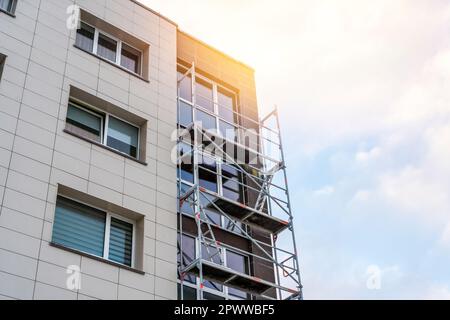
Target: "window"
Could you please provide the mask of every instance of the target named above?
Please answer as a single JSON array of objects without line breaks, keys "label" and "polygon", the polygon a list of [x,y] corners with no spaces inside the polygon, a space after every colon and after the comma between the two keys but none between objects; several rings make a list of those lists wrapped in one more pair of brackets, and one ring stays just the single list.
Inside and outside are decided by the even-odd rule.
[{"label": "window", "polygon": [[94,54],[119,66],[135,74],[141,75],[142,71],[142,52],[129,44],[117,39],[94,27],[89,25],[85,22],[81,22],[80,27],[77,31],[77,34],[75,44],[78,48]]},{"label": "window", "polygon": [[[238,254],[230,250],[226,250],[226,261],[227,267],[228,267],[240,273],[248,274],[248,257]],[[228,288],[228,293],[233,296],[245,299],[247,298],[247,293],[243,292],[243,291],[232,288]]]},{"label": "window", "polygon": [[82,22],[81,23],[80,27],[77,31],[76,42],[76,46],[77,46],[82,49],[91,52],[93,52],[94,48],[95,28],[92,27]]},{"label": "window", "polygon": [[178,67],[178,83],[179,113],[178,122],[180,126],[187,127],[194,120],[201,123],[203,129],[215,131],[228,140],[238,142],[237,94],[234,92],[198,73],[195,76],[195,107],[192,98],[193,94],[192,81],[192,75],[188,73],[188,69],[180,64]]},{"label": "window", "polygon": [[0,53],[0,80],[1,80],[4,67],[6,60],[6,56]]},{"label": "window", "polygon": [[97,54],[102,57],[113,62],[116,62],[117,58],[117,53],[116,51],[118,42],[112,39],[105,35],[100,33],[98,37],[98,41]]},{"label": "window", "polygon": [[88,107],[78,101],[70,100],[69,102],[66,120],[66,130],[81,136],[87,139],[100,143],[129,156],[135,158],[139,158],[139,137],[140,131],[139,127],[133,125],[107,113],[104,113]]},{"label": "window", "polygon": [[180,169],[178,171],[178,178],[191,183],[194,183],[194,170],[193,163],[194,165],[193,153],[193,149],[191,145],[182,142],[178,144],[178,153],[179,165]]},{"label": "window", "polygon": [[11,14],[14,14],[16,6],[16,0],[0,0],[0,10]]},{"label": "window", "polygon": [[121,61],[121,65],[127,69],[137,74],[140,73],[140,60],[141,52],[128,45],[124,43],[122,43]]},{"label": "window", "polygon": [[134,223],[126,221],[109,213],[63,197],[58,196],[56,206],[55,216],[53,229],[52,242],[56,244],[80,251],[131,267],[133,266],[133,259]]},{"label": "window", "polygon": [[108,121],[108,126],[107,145],[112,148],[122,152],[131,156],[132,157],[137,158],[138,147],[139,133],[139,129],[136,127],[116,118],[110,115]]},{"label": "window", "polygon": [[198,177],[199,185],[204,188],[208,190],[216,193],[218,192],[217,185],[217,165],[215,159],[204,155],[200,155],[199,163],[198,167]]},{"label": "window", "polygon": [[222,189],[223,196],[231,200],[239,202],[243,202],[243,195],[241,181],[242,183],[242,175],[239,169],[235,166],[228,164],[224,163],[221,165],[222,175]]},{"label": "window", "polygon": [[[180,240],[180,235],[178,235],[178,256],[177,260],[179,265],[182,265],[182,267],[187,267],[196,257],[196,243],[195,238],[186,235],[182,235],[182,246]],[[196,283],[196,278],[192,275],[189,274],[185,275],[184,281],[186,281],[192,283]],[[183,251],[183,255],[181,260],[180,252],[180,248],[182,247]]]}]

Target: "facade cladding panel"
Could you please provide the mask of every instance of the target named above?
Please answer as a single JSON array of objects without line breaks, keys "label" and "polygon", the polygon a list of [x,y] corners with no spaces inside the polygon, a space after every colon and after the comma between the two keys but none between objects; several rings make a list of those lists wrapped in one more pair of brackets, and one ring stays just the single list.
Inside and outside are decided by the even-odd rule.
[{"label": "facade cladding panel", "polygon": [[[177,299],[177,167],[170,157],[176,142],[170,138],[177,125],[177,65],[194,63],[202,75],[237,92],[234,103],[226,93],[216,93],[223,104],[246,106],[238,112],[252,119],[258,120],[258,113],[253,70],[178,30],[177,25],[133,0],[43,0],[39,1],[12,0],[3,2],[0,14],[0,212],[0,299]],[[273,268],[227,250],[228,267],[274,282]],[[219,240],[241,250],[257,253],[249,242],[235,233],[224,230],[216,234]],[[67,8],[75,3],[81,8],[81,29],[69,29]],[[233,171],[228,170],[229,179],[227,192],[238,198],[245,196],[250,205],[257,199],[250,193],[243,195],[234,189]],[[252,229],[253,236],[262,242],[270,240],[269,234]],[[249,298],[239,290],[231,289],[227,292],[237,298]],[[195,229],[195,222],[186,218],[185,227]],[[242,121],[242,126],[251,128],[254,123]],[[220,284],[209,282],[206,286],[217,288]],[[207,95],[210,89],[205,85],[202,90]]]}]

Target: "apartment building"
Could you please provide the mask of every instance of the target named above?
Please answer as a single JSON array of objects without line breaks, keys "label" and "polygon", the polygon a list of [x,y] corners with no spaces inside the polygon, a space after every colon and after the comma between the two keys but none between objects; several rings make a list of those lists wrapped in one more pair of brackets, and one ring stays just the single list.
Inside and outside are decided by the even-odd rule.
[{"label": "apartment building", "polygon": [[[284,218],[273,214],[270,190],[275,171],[285,174],[283,161],[262,156],[263,140],[252,69],[181,31],[174,22],[133,0],[0,0],[0,299],[276,299],[302,296],[287,186],[279,189],[285,196],[276,200],[287,214]],[[281,232],[292,235],[293,249],[280,251],[276,244]],[[240,162],[231,150],[237,150],[244,157]],[[214,145],[216,151],[204,150],[206,145]],[[248,128],[255,137],[245,138]],[[249,164],[250,157],[258,159],[253,166]],[[268,160],[276,163],[269,170]],[[220,136],[224,143],[217,146]]]}]

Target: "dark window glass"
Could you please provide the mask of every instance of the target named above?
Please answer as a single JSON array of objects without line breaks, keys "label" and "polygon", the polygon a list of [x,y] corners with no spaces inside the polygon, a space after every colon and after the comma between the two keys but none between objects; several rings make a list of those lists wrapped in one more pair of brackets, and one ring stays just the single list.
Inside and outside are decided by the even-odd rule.
[{"label": "dark window glass", "polygon": [[140,59],[141,55],[140,51],[137,50],[131,47],[124,43],[122,43],[121,62],[121,66],[122,66],[131,71],[137,74],[140,74]]},{"label": "dark window glass", "polygon": [[[193,202],[192,197],[188,197],[183,203],[181,207],[181,212],[194,216]],[[181,186],[181,192],[182,196],[186,192],[191,188],[189,185],[182,183]]]},{"label": "dark window glass", "polygon": [[106,221],[106,213],[79,203],[65,198],[59,197],[57,199],[52,238],[53,242],[64,246],[85,252],[96,256],[103,257],[104,249],[104,241]]},{"label": "dark window glass", "polygon": [[[194,288],[187,286],[183,286],[183,300],[197,300],[197,290]],[[181,300],[181,286],[182,285],[178,284],[178,300]]]},{"label": "dark window glass", "polygon": [[192,146],[189,145],[185,143],[179,143],[178,146],[178,156],[180,169],[178,172],[178,178],[185,181],[193,183],[194,181],[194,174]]},{"label": "dark window glass", "polygon": [[204,194],[200,194],[200,203],[210,223],[221,226],[221,216],[220,212],[215,209],[212,204],[212,199],[213,201],[214,197],[209,195]]},{"label": "dark window glass", "polygon": [[76,45],[80,48],[87,51],[92,52],[93,52],[94,40],[95,29],[92,27],[82,22],[81,23],[80,27],[77,31],[76,40]]},{"label": "dark window glass", "polygon": [[0,80],[1,80],[4,67],[6,60],[6,56],[2,54],[0,54]]},{"label": "dark window glass", "polygon": [[224,227],[228,230],[235,233],[240,234],[244,234],[244,232],[240,230],[246,230],[245,225],[239,221],[234,221],[234,223],[226,217],[224,217]]},{"label": "dark window glass", "polygon": [[[228,267],[240,273],[247,274],[248,274],[247,260],[248,258],[242,255],[241,255],[229,250],[226,251],[227,267]],[[243,291],[232,288],[228,288],[228,294],[245,299],[247,298],[247,294]]]},{"label": "dark window glass", "polygon": [[217,192],[217,168],[216,164],[215,159],[208,157],[204,156],[200,156],[198,169],[199,181],[199,185],[204,188],[213,192]]},{"label": "dark window glass", "polygon": [[213,293],[205,292],[204,290],[203,295],[203,300],[225,300],[225,298],[217,295],[211,294]]},{"label": "dark window glass", "polygon": [[138,128],[111,116],[109,117],[108,130],[107,145],[110,147],[127,154],[135,158],[137,157],[139,134],[139,130]]},{"label": "dark window glass", "polygon": [[0,9],[6,11],[10,13],[14,13],[15,1],[17,0],[0,0]]},{"label": "dark window glass", "polygon": [[132,257],[133,225],[129,223],[119,220],[115,218],[111,218],[110,234],[109,253],[109,260],[111,260],[131,267],[132,261]]},{"label": "dark window glass", "polygon": [[195,115],[196,119],[195,120],[201,123],[201,125],[204,130],[216,130],[216,119],[214,116],[210,115],[207,113],[199,110],[195,110]]},{"label": "dark window glass", "polygon": [[247,257],[241,255],[227,249],[226,253],[227,267],[231,268],[237,272],[247,274]]},{"label": "dark window glass", "polygon": [[206,82],[199,79],[197,79],[196,82],[195,93],[196,99],[196,103],[197,105],[206,109],[211,112],[214,112],[213,94],[212,85]]},{"label": "dark window glass", "polygon": [[[218,248],[211,245],[202,244],[202,258],[205,260],[218,264],[222,264],[222,260],[220,256],[221,252]],[[207,287],[218,291],[222,291],[223,289],[223,285],[219,283],[211,281],[205,281],[204,283],[205,287]]]},{"label": "dark window glass", "polygon": [[193,121],[192,106],[180,100],[178,106],[179,106],[178,123],[183,127],[188,127]]},{"label": "dark window glass", "polygon": [[[189,236],[185,235],[182,236],[182,249],[183,253],[182,255],[183,259],[181,259],[180,252],[181,245],[180,240],[180,235],[178,235],[178,259],[177,257],[178,264],[182,264],[182,268],[186,267],[196,258],[196,254],[195,239]],[[196,279],[194,275],[186,274],[188,275],[185,275],[184,281],[189,281],[187,282],[196,283]]]},{"label": "dark window glass", "polygon": [[75,131],[75,133],[81,134],[94,141],[101,142],[102,126],[102,121],[103,117],[100,115],[90,111],[88,111],[77,106],[75,103],[69,102],[67,113],[66,122],[68,125],[76,127],[76,128],[71,127],[67,128],[71,131]]},{"label": "dark window glass", "polygon": [[117,41],[114,40],[100,33],[99,36],[98,43],[97,54],[102,57],[113,62],[116,62],[117,48]]},{"label": "dark window glass", "polygon": [[233,111],[235,111],[235,95],[224,90],[219,89],[218,92],[218,101],[219,107],[218,109],[220,117],[227,121],[231,123],[236,123],[236,117]]},{"label": "dark window glass", "polygon": [[178,76],[179,84],[178,83],[179,89],[178,87],[179,93],[179,97],[180,97],[188,101],[192,102],[192,79],[190,75],[183,76],[185,71],[182,72],[178,72]]},{"label": "dark window glass", "polygon": [[235,167],[231,165],[223,163],[222,166],[222,178],[223,192],[223,196],[229,199],[234,201],[243,202],[243,197],[242,186],[240,183],[242,180],[242,175],[240,171]]}]

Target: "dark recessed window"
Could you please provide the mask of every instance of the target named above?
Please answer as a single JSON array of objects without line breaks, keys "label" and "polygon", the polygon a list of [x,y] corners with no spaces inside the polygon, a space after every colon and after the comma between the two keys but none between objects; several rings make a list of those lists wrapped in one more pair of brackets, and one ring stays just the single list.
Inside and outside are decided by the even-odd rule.
[{"label": "dark recessed window", "polygon": [[69,102],[67,114],[66,123],[71,126],[70,130],[82,135],[87,138],[98,142],[102,142],[102,136],[104,116],[100,114],[82,107],[74,102]]},{"label": "dark recessed window", "polygon": [[[178,259],[177,257],[178,264],[182,266],[182,268],[189,266],[191,262],[195,261],[196,255],[196,247],[195,238],[186,235],[182,235],[182,244],[180,241],[180,235],[178,235]],[[196,283],[196,276],[187,274],[184,278],[184,282],[185,281],[192,283]],[[180,256],[180,249],[182,249],[182,256]]]},{"label": "dark recessed window", "polygon": [[16,4],[17,0],[0,0],[0,10],[7,12],[11,14],[14,14],[16,6]]},{"label": "dark recessed window", "polygon": [[179,165],[180,169],[178,172],[178,178],[187,182],[194,183],[194,169],[193,160],[194,162],[193,154],[193,150],[191,145],[184,143],[178,143],[178,153]]},{"label": "dark recessed window", "polygon": [[121,66],[137,74],[140,74],[140,58],[141,54],[140,51],[139,51],[124,43],[122,43],[121,62]]},{"label": "dark recessed window", "polygon": [[201,155],[199,162],[198,175],[199,185],[204,188],[213,192],[217,192],[217,167],[215,159],[213,158]]},{"label": "dark recessed window", "polygon": [[[227,267],[231,268],[237,272],[245,274],[248,274],[248,257],[239,254],[229,250],[227,250],[226,253],[226,261]],[[243,291],[232,288],[228,288],[228,292],[229,294],[237,297],[246,299],[247,297],[247,293],[243,292]]]},{"label": "dark recessed window", "polygon": [[107,35],[99,29],[84,22],[81,22],[80,27],[77,31],[75,45],[81,49],[99,56],[133,73],[140,75],[142,74],[142,52],[139,50],[119,39],[117,39]]},{"label": "dark recessed window", "polygon": [[[197,300],[197,290],[194,288],[187,286],[183,286],[183,300]],[[182,285],[178,284],[178,300],[181,300],[181,286]]]},{"label": "dark recessed window", "polygon": [[71,99],[69,102],[66,120],[66,130],[84,138],[100,143],[127,155],[134,158],[139,158],[139,127],[133,125],[119,119],[107,113],[101,113],[92,107],[86,107],[80,102]]},{"label": "dark recessed window", "polygon": [[107,146],[122,152],[132,157],[137,158],[139,134],[139,129],[132,125],[118,119],[114,117],[110,116],[109,118],[108,125]]},{"label": "dark recessed window", "polygon": [[4,66],[6,62],[6,56],[2,54],[0,54],[0,79],[1,81],[2,77]]},{"label": "dark recessed window", "polygon": [[[183,203],[181,207],[181,212],[186,214],[194,216],[193,201],[191,197],[188,197]],[[191,187],[192,186],[186,185],[188,184],[181,183],[181,195],[185,194]]]},{"label": "dark recessed window", "polygon": [[91,52],[93,52],[94,46],[95,30],[96,29],[82,22],[81,23],[80,27],[77,31],[76,41],[76,45],[82,49]]},{"label": "dark recessed window", "polygon": [[113,62],[116,62],[117,52],[117,41],[108,37],[108,36],[104,35],[100,33],[98,39],[98,43],[97,54],[102,57]]},{"label": "dark recessed window", "polygon": [[[54,223],[53,227],[52,242],[60,245],[119,263],[128,266],[132,266],[132,259],[133,245],[132,241],[134,225],[112,216],[109,213],[63,197],[58,196],[56,206]],[[109,250],[104,249],[109,246]]]},{"label": "dark recessed window", "polygon": [[222,89],[218,89],[218,108],[219,116],[223,119],[231,123],[235,123],[236,122],[236,118],[234,113],[235,109],[235,95],[230,92],[226,91]]},{"label": "dark recessed window", "polygon": [[241,181],[242,183],[242,175],[238,168],[229,164],[222,163],[222,176],[223,196],[229,199],[234,201],[243,202],[243,195]]},{"label": "dark recessed window", "polygon": [[111,219],[110,228],[109,256],[110,260],[126,265],[131,266],[132,256],[133,232],[133,225],[131,224],[112,217]]}]

